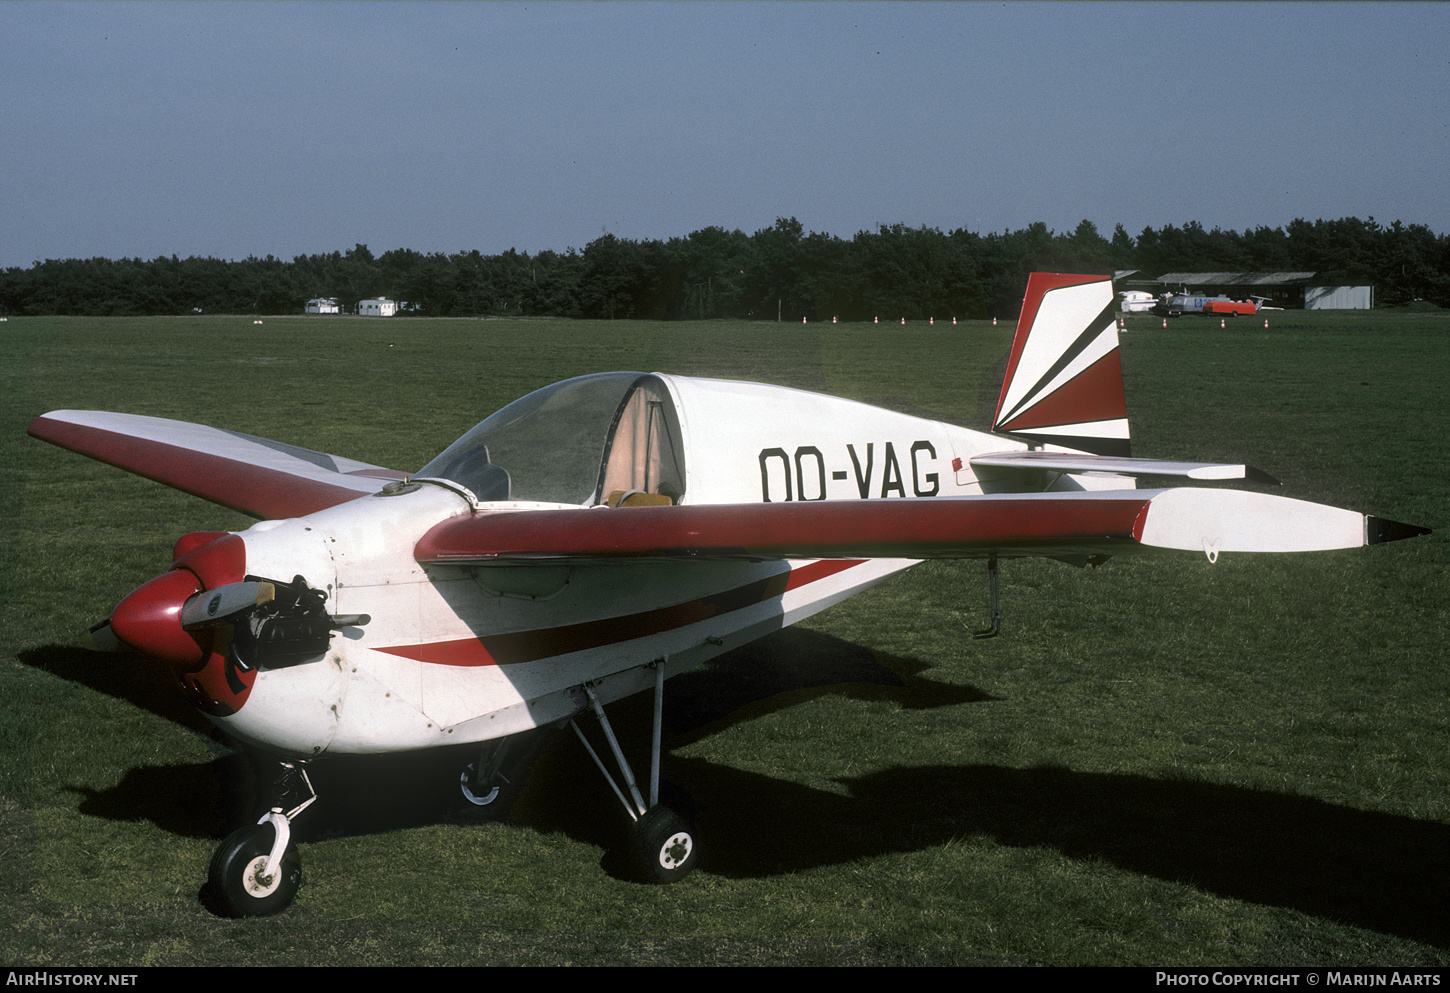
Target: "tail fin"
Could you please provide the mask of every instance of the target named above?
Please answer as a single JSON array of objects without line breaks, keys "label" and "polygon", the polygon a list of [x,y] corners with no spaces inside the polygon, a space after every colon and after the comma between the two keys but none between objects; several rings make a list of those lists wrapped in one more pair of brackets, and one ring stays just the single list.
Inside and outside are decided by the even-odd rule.
[{"label": "tail fin", "polygon": [[1112,277],[1033,272],[1029,280],[992,428],[1031,443],[1048,443],[1092,454],[1130,456],[1130,439],[1119,352]]}]

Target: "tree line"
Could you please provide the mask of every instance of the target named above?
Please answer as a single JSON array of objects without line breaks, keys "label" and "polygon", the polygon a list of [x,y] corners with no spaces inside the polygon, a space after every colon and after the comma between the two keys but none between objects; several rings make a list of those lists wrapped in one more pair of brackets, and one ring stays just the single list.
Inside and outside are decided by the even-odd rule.
[{"label": "tree line", "polygon": [[332,254],[226,260],[196,257],[48,260],[0,271],[0,315],[142,315],[203,313],[298,314],[310,298],[331,297],[348,313],[360,300],[380,296],[409,303],[411,312],[431,316],[531,316],[656,319],[844,320],[1015,317],[1030,271],[1098,272],[1137,270],[1148,279],[1172,271],[1312,271],[1324,283],[1372,283],[1380,306],[1427,300],[1450,307],[1450,238],[1420,225],[1380,225],[1371,217],[1293,222],[1285,227],[1208,231],[1196,222],[1128,235],[1120,223],[1107,239],[1086,219],[1070,233],[1055,233],[1040,222],[1001,234],[888,225],[846,239],[805,230],[795,218],[783,218],[751,235],[712,226],[677,239],[635,241],[605,234],[576,251],[430,254],[398,248],[376,256],[364,245]]}]

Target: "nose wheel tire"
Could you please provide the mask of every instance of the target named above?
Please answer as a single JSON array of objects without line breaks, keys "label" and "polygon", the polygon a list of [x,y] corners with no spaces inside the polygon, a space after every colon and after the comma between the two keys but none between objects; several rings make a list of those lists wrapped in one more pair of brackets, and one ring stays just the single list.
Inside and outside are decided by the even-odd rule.
[{"label": "nose wheel tire", "polygon": [[698,843],[692,827],[678,814],[668,806],[657,805],[641,816],[634,825],[629,845],[629,851],[635,876],[642,882],[656,884],[672,883],[682,879],[694,869],[698,859]]},{"label": "nose wheel tire", "polygon": [[231,917],[263,916],[279,912],[291,903],[300,887],[301,877],[300,857],[294,844],[289,845],[278,867],[267,866],[268,858],[274,839],[274,829],[268,824],[255,824],[243,828],[230,835],[216,851],[211,862],[208,879],[212,896],[220,912]]}]

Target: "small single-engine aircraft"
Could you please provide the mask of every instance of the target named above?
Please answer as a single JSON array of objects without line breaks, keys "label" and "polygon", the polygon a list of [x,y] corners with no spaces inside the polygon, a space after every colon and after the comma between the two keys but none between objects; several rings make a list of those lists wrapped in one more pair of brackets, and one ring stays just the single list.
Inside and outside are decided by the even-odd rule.
[{"label": "small single-engine aircraft", "polygon": [[1203,313],[1206,305],[1215,298],[1202,293],[1190,293],[1186,292],[1176,293],[1164,293],[1157,306],[1156,311],[1171,317],[1180,316],[1184,313]]},{"label": "small single-engine aircraft", "polygon": [[[87,637],[99,650],[129,648],[171,668],[189,699],[231,737],[278,763],[270,813],[228,837],[213,856],[208,883],[223,913],[256,916],[285,908],[301,882],[292,824],[316,799],[305,764],[327,756],[477,743],[477,758],[461,776],[461,800],[487,812],[512,774],[509,752],[538,728],[572,725],[632,821],[627,861],[643,881],[670,882],[691,872],[700,851],[690,822],[659,799],[661,704],[665,679],[826,608],[932,557],[986,559],[996,633],[998,561],[1041,555],[1081,564],[1134,552],[1296,552],[1367,545],[1426,533],[1418,527],[1255,491],[1185,487],[1136,489],[1136,477],[1273,481],[1246,466],[1132,459],[1110,277],[1038,273],[1031,275],[990,433],[776,386],[629,372],[584,376],[541,389],[497,411],[411,475],[210,426],[126,414],[60,410],[34,419],[29,434],[262,519],[243,533],[195,532],[177,540],[170,569],[131,593]],[[606,719],[604,705],[647,689],[655,694],[649,779],[637,780]],[[574,720],[588,709],[596,713],[612,751],[617,779]]]}]

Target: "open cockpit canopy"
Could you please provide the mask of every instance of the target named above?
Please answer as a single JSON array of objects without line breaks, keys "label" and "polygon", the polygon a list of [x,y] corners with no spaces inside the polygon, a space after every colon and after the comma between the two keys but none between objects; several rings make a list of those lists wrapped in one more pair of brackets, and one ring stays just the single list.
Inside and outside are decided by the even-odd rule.
[{"label": "open cockpit canopy", "polygon": [[481,502],[513,499],[592,506],[604,503],[678,503],[684,492],[685,473],[678,418],[667,385],[657,376],[631,371],[579,377],[546,387],[509,404],[473,428],[415,474],[415,478],[441,478],[465,487]]}]

